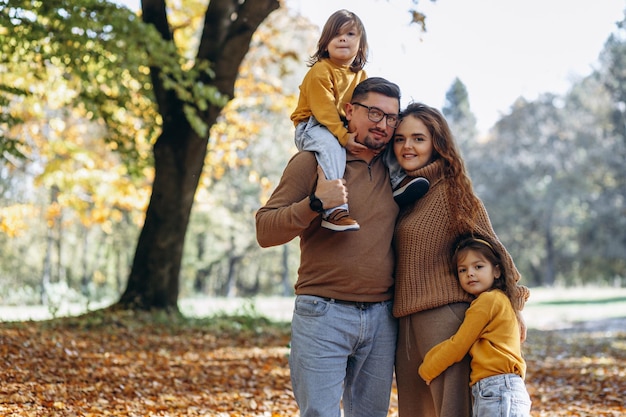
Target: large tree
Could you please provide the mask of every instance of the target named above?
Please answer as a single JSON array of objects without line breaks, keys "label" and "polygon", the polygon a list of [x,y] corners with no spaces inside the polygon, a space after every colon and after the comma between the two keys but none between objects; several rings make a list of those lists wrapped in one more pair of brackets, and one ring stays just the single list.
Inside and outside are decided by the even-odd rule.
[{"label": "large tree", "polygon": [[0,56],[0,104],[5,110],[0,118],[0,150],[2,155],[29,156],[29,145],[14,127],[24,122],[8,106],[24,101],[24,96],[50,103],[46,92],[39,94],[31,87],[62,76],[76,93],[74,101],[66,105],[81,109],[84,117],[106,126],[108,140],[123,157],[131,173],[140,174],[146,160],[135,143],[158,132],[153,144],[154,176],[151,196],[125,291],[117,302],[117,307],[177,310],[179,276],[186,231],[195,194],[206,156],[210,130],[228,101],[232,99],[240,65],[249,48],[253,34],[269,14],[280,7],[279,0],[218,0],[186,2],[186,12],[204,8],[204,21],[194,57],[187,55],[188,45],[179,45],[190,38],[176,33],[188,30],[187,21],[181,24],[172,18],[178,11],[167,6],[165,0],[143,0],[141,6],[142,24],[128,9],[100,0],[58,0],[53,2],[30,0],[0,0]]},{"label": "large tree", "polygon": [[[23,96],[32,95],[31,84],[55,76],[51,70],[60,68],[63,76],[76,92],[73,108],[80,109],[84,117],[105,125],[109,131],[107,139],[122,156],[131,173],[141,175],[144,162],[151,160],[140,155],[132,140],[148,140],[157,131],[153,144],[154,179],[150,198],[126,287],[115,307],[127,308],[177,310],[180,271],[186,232],[194,199],[207,152],[210,131],[226,104],[233,98],[240,65],[260,24],[280,5],[280,0],[202,0],[185,2],[185,12],[193,11],[204,18],[194,54],[180,44],[182,31],[186,40],[190,38],[188,24],[174,19],[178,11],[164,0],[141,0],[141,17],[143,24],[127,9],[102,0],[0,0],[0,106],[5,110]],[[0,151],[24,155],[24,143],[11,133],[11,127],[22,122],[4,110],[0,119]],[[5,75],[18,65],[25,76],[20,76],[18,84]],[[414,22],[424,27],[424,15],[411,9]]]},{"label": "large tree", "polygon": [[[162,118],[162,131],[154,146],[155,179],[144,225],[138,241],[135,255],[127,286],[118,303],[122,307],[154,308],[177,310],[180,269],[186,232],[194,197],[205,159],[208,140],[208,130],[202,134],[191,123],[187,115],[190,109],[208,126],[213,126],[225,104],[207,102],[206,106],[189,109],[190,103],[183,101],[174,90],[167,88],[166,78],[161,76],[163,68],[153,65],[150,69],[158,110]],[[209,62],[213,71],[199,71],[194,83],[215,87],[220,94],[229,98],[233,97],[235,83],[240,65],[249,48],[252,36],[264,19],[279,6],[279,0],[259,0],[242,2],[237,0],[210,0],[206,13],[199,46],[195,59],[196,65]],[[172,29],[168,21],[165,0],[142,0],[142,16],[145,23],[153,25],[166,42],[174,42]]]}]

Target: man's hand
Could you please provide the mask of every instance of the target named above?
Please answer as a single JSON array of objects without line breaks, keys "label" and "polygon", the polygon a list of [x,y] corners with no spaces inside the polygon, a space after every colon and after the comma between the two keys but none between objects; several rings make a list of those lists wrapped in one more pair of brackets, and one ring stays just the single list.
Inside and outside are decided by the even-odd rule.
[{"label": "man's hand", "polygon": [[368,149],[365,145],[358,143],[356,140],[357,133],[355,132],[349,132],[349,138],[347,143],[345,147],[347,151],[355,155],[359,155],[362,151],[367,151]]},{"label": "man's hand", "polygon": [[328,209],[334,207],[347,203],[348,194],[344,179],[327,180],[321,167],[318,164],[317,169],[318,179],[316,188],[314,193],[323,203],[324,209]]}]

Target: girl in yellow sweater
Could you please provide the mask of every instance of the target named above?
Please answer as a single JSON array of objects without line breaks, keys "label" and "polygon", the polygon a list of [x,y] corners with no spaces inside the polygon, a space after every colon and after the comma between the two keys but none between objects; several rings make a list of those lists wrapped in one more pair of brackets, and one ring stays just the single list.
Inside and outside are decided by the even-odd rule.
[{"label": "girl in yellow sweater", "polygon": [[[302,82],[297,106],[291,116],[296,128],[295,139],[297,149],[315,152],[317,160],[327,179],[338,180],[343,178],[346,164],[346,154],[342,146],[347,146],[350,141],[355,146],[354,135],[345,128],[345,105],[349,103],[355,86],[368,77],[364,69],[367,57],[368,47],[365,29],[359,17],[353,13],[346,10],[339,10],[330,16],[324,27],[318,43],[318,49],[309,61],[310,68]],[[328,209],[322,215],[322,226],[337,231],[359,230],[360,226],[349,214],[347,202],[341,206]]]},{"label": "girl in yellow sweater", "polygon": [[[368,53],[368,44],[364,26],[358,15],[343,9],[332,14],[325,24],[318,42],[317,50],[308,63],[310,67],[300,86],[300,93],[297,106],[290,118],[296,127],[295,142],[298,150],[315,152],[318,163],[328,180],[343,181],[346,162],[346,153],[344,147],[357,154],[366,148],[353,133],[349,132],[345,124],[345,109],[348,102],[367,113],[370,121],[377,124],[373,129],[377,135],[385,135],[388,127],[395,128],[399,122],[399,114],[387,114],[375,107],[369,107],[357,102],[351,102],[352,94],[356,86],[368,77],[364,69]],[[418,199],[425,194],[430,184],[423,178],[408,178],[395,160],[384,160],[390,172],[391,183],[394,188],[394,199],[400,204]],[[346,202],[340,206],[323,210],[321,226],[336,231],[360,230],[358,222],[351,217],[349,213],[346,192]],[[317,196],[311,195],[311,201],[315,200]]]},{"label": "girl in yellow sweater", "polygon": [[492,243],[485,238],[469,236],[462,238],[456,247],[453,257],[453,261],[461,287],[467,292],[475,297],[465,314],[465,319],[454,336],[438,344],[428,351],[418,371],[420,375],[428,384],[451,365],[460,361],[469,353],[471,357],[471,371],[470,382],[473,398],[473,417],[530,417],[531,400],[524,384],[526,365],[521,353],[520,330],[510,299],[516,285],[515,281],[507,271]]}]

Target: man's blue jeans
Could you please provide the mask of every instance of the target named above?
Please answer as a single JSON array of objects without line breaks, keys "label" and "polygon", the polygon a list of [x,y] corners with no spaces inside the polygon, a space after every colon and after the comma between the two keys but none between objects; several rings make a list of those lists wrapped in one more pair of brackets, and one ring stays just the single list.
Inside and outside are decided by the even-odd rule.
[{"label": "man's blue jeans", "polygon": [[392,316],[392,301],[373,304],[361,309],[354,305],[343,304],[316,296],[300,295],[296,297],[292,325],[292,335],[290,359],[291,380],[295,397],[299,407],[301,417],[340,417],[340,405],[343,400],[344,417],[387,417],[393,374],[398,321]]}]

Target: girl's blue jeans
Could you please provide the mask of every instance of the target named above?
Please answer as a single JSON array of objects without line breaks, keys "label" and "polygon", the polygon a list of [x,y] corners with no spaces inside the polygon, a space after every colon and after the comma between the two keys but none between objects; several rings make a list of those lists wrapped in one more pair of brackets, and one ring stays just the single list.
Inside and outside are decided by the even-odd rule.
[{"label": "girl's blue jeans", "polygon": [[[323,125],[318,122],[312,115],[307,122],[300,122],[296,128],[295,137],[295,143],[299,151],[310,151],[315,153],[318,163],[324,172],[326,179],[331,180],[344,178],[346,163],[346,151],[341,145],[336,137]],[[330,213],[338,208],[348,210],[348,203],[343,205],[325,210],[325,215],[329,215]]]},{"label": "girl's blue jeans", "polygon": [[504,374],[489,377],[482,379],[472,386],[472,394],[474,399],[473,412],[473,417],[530,417],[531,401],[523,380],[519,375],[513,374]]}]

